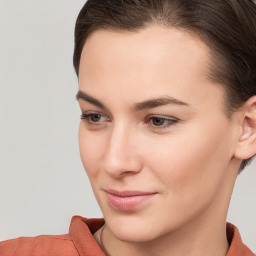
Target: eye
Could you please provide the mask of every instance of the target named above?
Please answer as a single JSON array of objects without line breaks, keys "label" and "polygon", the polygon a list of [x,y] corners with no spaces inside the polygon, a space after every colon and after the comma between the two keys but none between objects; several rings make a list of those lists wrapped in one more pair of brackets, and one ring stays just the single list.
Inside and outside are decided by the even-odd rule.
[{"label": "eye", "polygon": [[86,121],[89,124],[97,124],[95,125],[101,124],[101,123],[110,121],[110,119],[106,116],[102,114],[98,113],[85,113],[81,115],[81,119]]},{"label": "eye", "polygon": [[157,116],[149,116],[147,120],[147,123],[152,127],[155,129],[164,129],[174,125],[177,124],[178,120],[178,119],[171,118],[167,117]]},{"label": "eye", "polygon": [[151,117],[151,123],[155,126],[161,126],[167,123],[168,123],[169,120],[164,118],[157,117],[153,117],[152,119]]}]

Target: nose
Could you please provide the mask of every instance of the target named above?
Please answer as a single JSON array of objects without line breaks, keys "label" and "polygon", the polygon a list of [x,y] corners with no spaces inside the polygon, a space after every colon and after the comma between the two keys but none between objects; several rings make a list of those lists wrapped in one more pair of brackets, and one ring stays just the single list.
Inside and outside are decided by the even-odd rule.
[{"label": "nose", "polygon": [[120,125],[113,128],[110,133],[108,139],[108,144],[106,148],[106,151],[104,155],[103,164],[103,169],[111,176],[115,178],[120,178],[124,176],[138,174],[142,169],[142,160],[139,152],[138,137],[136,130],[132,130],[128,128],[124,125]]}]

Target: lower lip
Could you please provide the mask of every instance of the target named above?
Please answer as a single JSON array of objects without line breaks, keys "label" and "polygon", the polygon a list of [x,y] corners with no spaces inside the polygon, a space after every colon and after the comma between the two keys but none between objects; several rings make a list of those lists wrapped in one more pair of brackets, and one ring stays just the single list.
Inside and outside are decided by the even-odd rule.
[{"label": "lower lip", "polygon": [[140,195],[136,196],[122,197],[107,193],[106,192],[109,203],[112,207],[118,210],[125,211],[127,211],[131,210],[137,206],[150,199],[157,194]]}]

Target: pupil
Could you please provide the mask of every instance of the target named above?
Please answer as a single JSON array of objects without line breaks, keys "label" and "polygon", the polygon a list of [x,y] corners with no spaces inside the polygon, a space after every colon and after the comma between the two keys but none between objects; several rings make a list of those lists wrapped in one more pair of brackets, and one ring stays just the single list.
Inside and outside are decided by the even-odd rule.
[{"label": "pupil", "polygon": [[162,118],[154,118],[153,120],[153,124],[157,126],[159,126],[163,125],[164,121],[164,119]]},{"label": "pupil", "polygon": [[99,120],[101,116],[99,114],[95,114],[91,116],[92,121],[96,122],[99,121]]}]

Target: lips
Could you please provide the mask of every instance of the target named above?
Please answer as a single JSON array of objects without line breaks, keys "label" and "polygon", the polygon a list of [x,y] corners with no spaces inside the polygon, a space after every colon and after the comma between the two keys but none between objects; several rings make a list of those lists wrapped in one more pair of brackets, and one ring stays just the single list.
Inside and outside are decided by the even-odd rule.
[{"label": "lips", "polygon": [[118,210],[123,211],[127,211],[131,210],[147,201],[156,195],[158,193],[152,192],[132,191],[123,191],[109,190],[105,190],[108,201],[112,207]]}]

